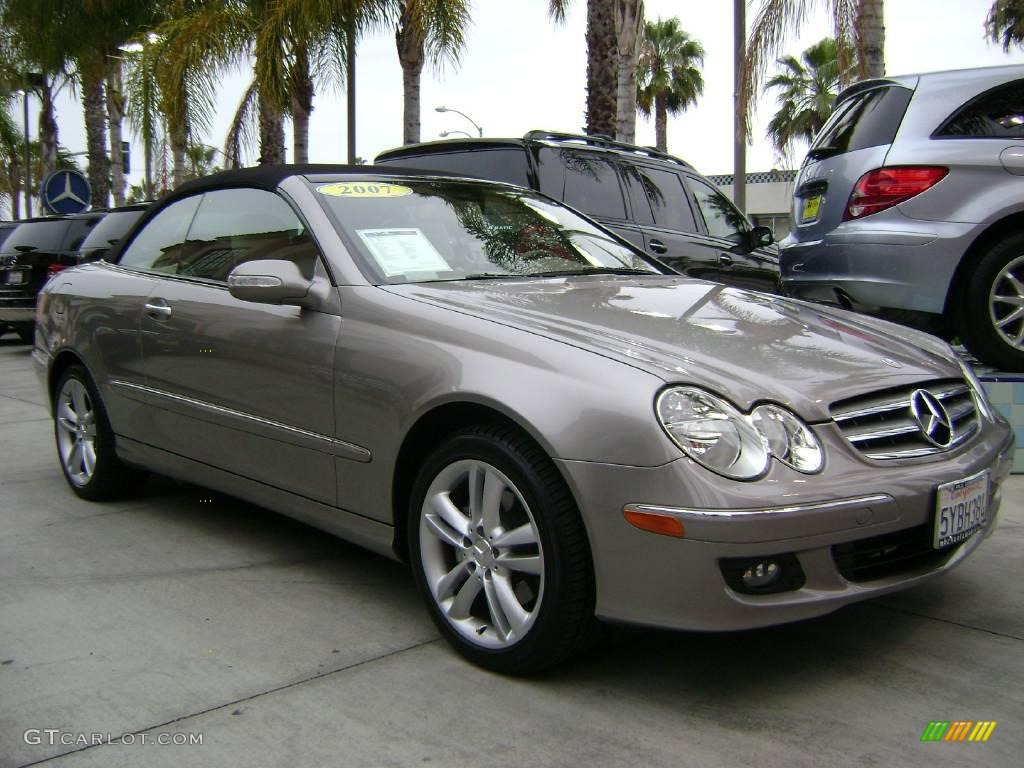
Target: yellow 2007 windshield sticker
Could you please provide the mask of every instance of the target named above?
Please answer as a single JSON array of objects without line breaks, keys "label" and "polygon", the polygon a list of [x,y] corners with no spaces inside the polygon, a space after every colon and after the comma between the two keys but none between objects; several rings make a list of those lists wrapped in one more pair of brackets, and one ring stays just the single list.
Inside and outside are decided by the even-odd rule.
[{"label": "yellow 2007 windshield sticker", "polygon": [[371,182],[363,182],[357,183],[346,182],[327,184],[317,187],[317,191],[322,194],[335,197],[374,198],[405,197],[412,194],[413,190],[405,186],[394,184]]}]

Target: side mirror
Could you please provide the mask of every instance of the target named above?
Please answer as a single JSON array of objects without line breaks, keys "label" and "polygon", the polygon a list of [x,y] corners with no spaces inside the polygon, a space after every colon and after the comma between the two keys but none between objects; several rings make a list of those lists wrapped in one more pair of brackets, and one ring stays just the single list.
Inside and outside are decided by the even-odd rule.
[{"label": "side mirror", "polygon": [[763,226],[756,226],[749,232],[751,244],[753,248],[768,247],[775,243],[773,231],[769,227]]},{"label": "side mirror", "polygon": [[313,282],[303,276],[295,263],[287,260],[264,259],[245,262],[235,267],[227,277],[229,293],[240,300],[269,304],[307,306],[310,302],[310,290]]}]

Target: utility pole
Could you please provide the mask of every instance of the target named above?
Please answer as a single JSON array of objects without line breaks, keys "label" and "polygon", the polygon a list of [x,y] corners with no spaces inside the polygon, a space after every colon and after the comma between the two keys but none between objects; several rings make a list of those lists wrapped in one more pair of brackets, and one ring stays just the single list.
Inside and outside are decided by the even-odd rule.
[{"label": "utility pole", "polygon": [[734,167],[733,202],[742,213],[746,214],[746,137],[742,117],[741,91],[742,87],[742,72],[745,58],[746,24],[745,20],[746,0],[734,0]]}]

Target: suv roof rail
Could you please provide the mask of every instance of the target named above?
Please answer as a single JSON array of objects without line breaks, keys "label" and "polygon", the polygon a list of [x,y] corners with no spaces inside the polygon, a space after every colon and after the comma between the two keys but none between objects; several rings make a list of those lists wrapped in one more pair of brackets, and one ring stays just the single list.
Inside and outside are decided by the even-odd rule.
[{"label": "suv roof rail", "polygon": [[655,148],[636,145],[618,141],[608,136],[601,134],[586,135],[540,130],[533,130],[526,133],[523,138],[528,141],[542,141],[572,143],[577,143],[604,149],[609,149],[640,154],[650,157],[674,162],[686,168],[692,169],[691,165],[685,161]]}]

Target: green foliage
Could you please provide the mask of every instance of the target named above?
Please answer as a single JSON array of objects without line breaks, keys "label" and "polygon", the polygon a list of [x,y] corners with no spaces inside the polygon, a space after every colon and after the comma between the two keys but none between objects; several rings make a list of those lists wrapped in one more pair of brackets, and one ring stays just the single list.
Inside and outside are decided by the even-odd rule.
[{"label": "green foliage", "polygon": [[670,113],[677,114],[694,104],[703,92],[704,83],[701,71],[705,54],[703,46],[680,27],[679,18],[663,20],[645,22],[637,78],[637,110],[646,116],[650,115],[658,97],[663,97]]},{"label": "green foliage", "polygon": [[804,51],[799,59],[790,55],[777,60],[782,70],[766,82],[766,89],[776,89],[779,108],[769,123],[767,133],[775,148],[786,160],[791,159],[794,145],[801,141],[810,143],[831,114],[841,79],[838,58],[838,47],[834,38],[824,38]]},{"label": "green foliage", "polygon": [[994,42],[999,43],[1007,53],[1013,45],[1024,47],[1024,0],[996,0],[992,5],[986,18],[985,27],[988,38]]}]

